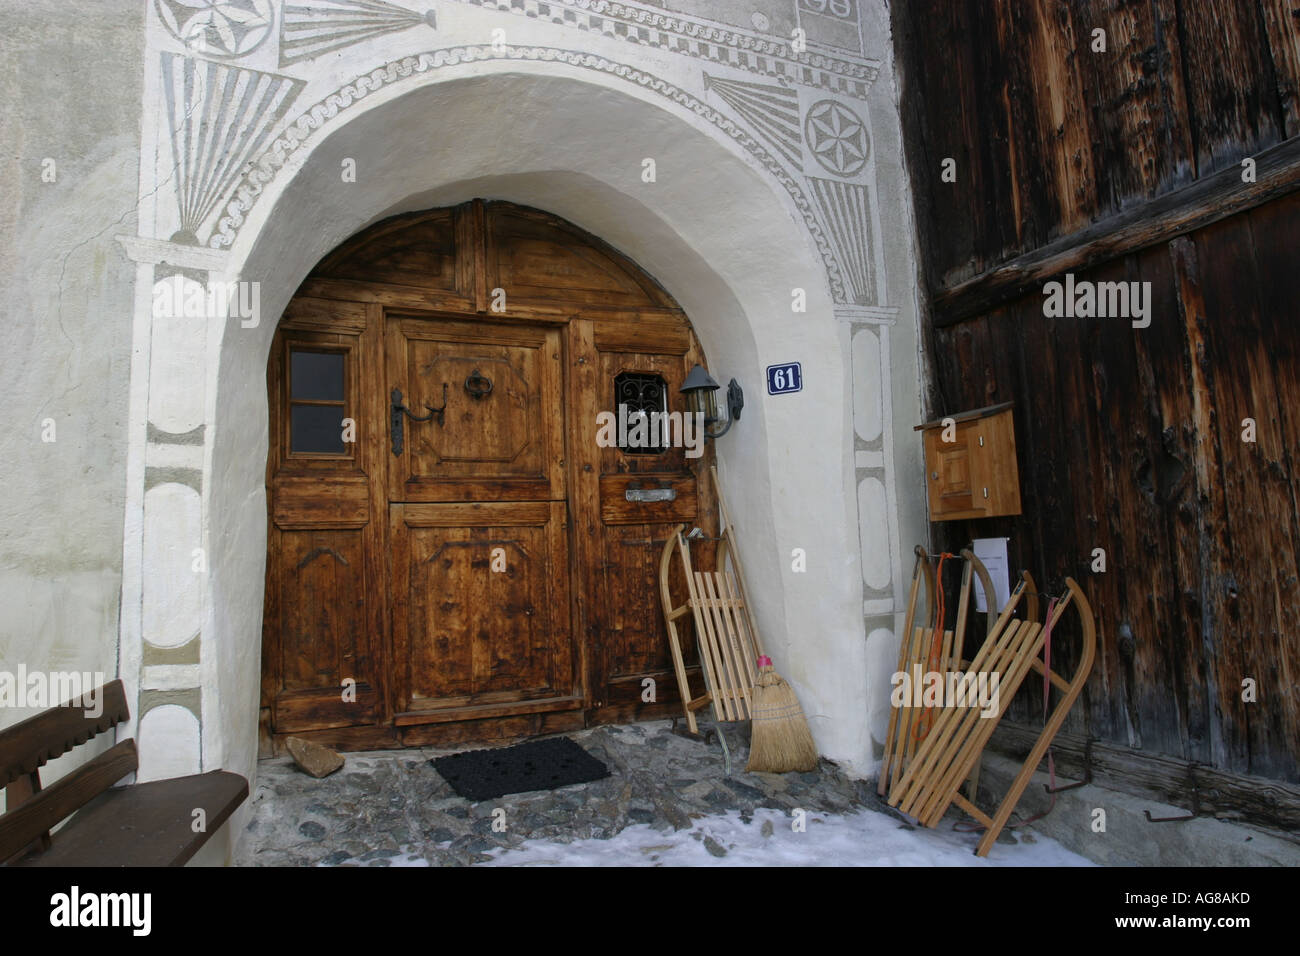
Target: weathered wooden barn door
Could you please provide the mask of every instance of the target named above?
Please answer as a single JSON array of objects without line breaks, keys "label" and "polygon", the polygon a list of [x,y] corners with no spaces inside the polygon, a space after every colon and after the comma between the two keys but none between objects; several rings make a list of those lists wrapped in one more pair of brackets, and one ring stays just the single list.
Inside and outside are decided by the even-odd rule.
[{"label": "weathered wooden barn door", "polygon": [[[716,534],[712,491],[701,483],[712,454],[694,431],[682,431],[680,387],[693,363],[704,361],[687,319],[660,287],[617,253],[556,217],[504,203],[474,203],[389,219],[355,237],[324,260],[297,292],[277,332],[269,373],[272,449],[268,463],[269,535],[264,645],[263,728],[266,743],[294,733],[347,749],[498,738],[571,729],[595,722],[672,714],[678,699],[657,592],[657,559],[664,537],[680,521]],[[678,413],[663,443],[604,442],[598,416],[622,405],[633,413]]]}]

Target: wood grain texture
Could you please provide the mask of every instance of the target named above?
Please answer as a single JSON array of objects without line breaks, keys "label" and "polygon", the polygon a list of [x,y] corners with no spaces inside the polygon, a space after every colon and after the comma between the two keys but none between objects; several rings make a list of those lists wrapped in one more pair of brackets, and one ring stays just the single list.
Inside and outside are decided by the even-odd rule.
[{"label": "wood grain texture", "polygon": [[[1139,752],[1196,762],[1226,772],[1300,783],[1300,701],[1295,690],[1300,663],[1300,565],[1300,485],[1291,450],[1299,443],[1300,359],[1291,329],[1300,283],[1290,252],[1300,240],[1300,196],[1290,196],[1081,274],[1092,281],[1151,281],[1153,323],[1145,330],[1120,329],[1104,321],[1045,318],[1035,294],[971,322],[935,333],[936,388],[949,410],[1007,398],[1017,401],[1016,440],[1021,453],[1024,515],[941,526],[939,544],[951,550],[973,537],[1008,535],[1013,567],[1032,567],[1044,591],[1057,593],[1066,574],[1085,580],[1098,622],[1098,661],[1079,706],[1066,721],[1066,731]],[[1012,708],[1013,719],[1032,723],[1041,713],[1041,692],[1030,686]],[[1256,442],[1242,441],[1242,421],[1256,421]],[[1245,680],[1256,682],[1256,702],[1241,699]],[[1106,572],[1093,572],[1093,551],[1105,553]],[[1069,641],[1063,643],[1063,667],[1073,664]]]},{"label": "wood grain texture", "polygon": [[[1067,0],[1027,3],[1010,0],[920,0],[891,7],[892,29],[901,70],[905,139],[920,221],[925,276],[930,289],[951,289],[1009,260],[1070,237],[1128,209],[1224,171],[1296,134],[1299,59],[1293,3],[1288,0]],[[940,176],[943,159],[954,159],[957,182],[944,182]],[[1093,30],[1105,30],[1106,51],[1093,50]]]},{"label": "wood grain texture", "polygon": [[[138,784],[108,791],[80,811],[57,833],[51,850],[22,860],[19,865],[37,867],[66,867],[183,866],[217,832],[249,794],[248,782],[241,776],[223,770]],[[203,810],[205,825],[199,833],[194,830],[195,810]]]},{"label": "wood grain texture", "polygon": [[114,680],[95,690],[94,707],[85,707],[74,701],[66,702],[28,718],[0,732],[0,786],[5,786],[36,771],[49,761],[66,753],[76,746],[128,719],[129,714],[122,680]]},{"label": "wood grain texture", "polygon": [[[1300,439],[1300,363],[1293,328],[1300,285],[1293,254],[1300,245],[1300,12],[1292,0],[1070,0],[1038,4],[923,1],[890,8],[902,82],[900,98],[930,312],[925,346],[935,374],[926,387],[930,415],[1014,400],[1023,515],[939,525],[935,545],[955,551],[973,537],[1010,536],[1012,566],[1032,568],[1044,592],[1059,593],[1067,575],[1083,581],[1098,621],[1098,661],[1064,732],[1133,751],[1135,760],[1192,762],[1228,774],[1300,783],[1300,557],[1300,484],[1292,450]],[[1150,282],[1150,327],[1133,330],[1125,320],[1046,318],[1041,286],[1067,272],[1092,282]],[[1041,691],[1032,680],[1012,706],[1011,717],[1030,724],[1041,720]],[[1062,667],[1074,665],[1069,619],[1062,635]],[[941,182],[940,161],[956,158],[957,183]],[[1090,49],[1095,28],[1106,31],[1106,52]],[[1255,181],[1242,181],[1244,159],[1254,160]],[[1255,441],[1241,438],[1245,418],[1255,422]],[[1256,700],[1242,699],[1252,681]]]},{"label": "wood grain texture", "polygon": [[129,739],[118,744],[79,767],[71,773],[35,794],[19,807],[0,816],[0,862],[8,859],[117,782],[136,770],[138,758],[135,742]]},{"label": "wood grain texture", "polygon": [[[267,473],[269,528],[262,701],[267,746],[275,750],[290,732],[346,749],[499,738],[578,724],[668,715],[677,701],[665,630],[655,595],[654,540],[680,519],[715,534],[714,497],[697,479],[712,452],[690,460],[679,446],[647,455],[599,446],[596,414],[614,408],[614,376],[627,371],[662,375],[673,411],[685,410],[678,390],[692,364],[706,362],[686,317],[658,283],[609,246],[549,214],[509,203],[475,201],[450,210],[431,210],[387,219],[345,242],[313,271],[285,312],[267,368],[272,444]],[[292,449],[286,362],[293,348],[338,352],[345,362],[344,416],[355,420],[358,440],[341,454],[303,454]],[[394,454],[390,392],[400,389],[404,406],[424,421],[403,415],[401,453]],[[673,502],[629,500],[633,485],[673,490]],[[688,674],[700,677],[691,628],[683,622]],[[642,695],[648,679],[657,693]]]}]

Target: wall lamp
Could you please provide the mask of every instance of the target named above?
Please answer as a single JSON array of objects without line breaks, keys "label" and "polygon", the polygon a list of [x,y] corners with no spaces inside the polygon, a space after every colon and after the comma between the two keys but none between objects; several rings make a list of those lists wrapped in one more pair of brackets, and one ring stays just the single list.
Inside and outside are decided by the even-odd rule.
[{"label": "wall lamp", "polygon": [[715,393],[720,386],[701,365],[696,364],[679,390],[686,397],[688,413],[703,415],[705,437],[715,439],[726,433],[734,422],[740,419],[744,403],[743,391],[735,378],[730,379],[727,391],[727,415],[725,419],[719,418]]}]

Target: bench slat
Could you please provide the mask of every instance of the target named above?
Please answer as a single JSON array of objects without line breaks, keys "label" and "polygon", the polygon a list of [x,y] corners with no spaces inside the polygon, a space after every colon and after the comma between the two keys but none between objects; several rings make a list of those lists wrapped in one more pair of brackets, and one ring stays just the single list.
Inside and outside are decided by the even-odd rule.
[{"label": "bench slat", "polygon": [[123,683],[119,678],[97,689],[97,693],[102,694],[102,713],[97,717],[86,717],[81,702],[66,702],[61,706],[47,710],[0,732],[0,788],[36,770],[41,766],[69,751],[74,747],[128,719],[129,714]]},{"label": "bench slat", "polygon": [[6,860],[127,775],[137,770],[138,760],[135,742],[129,739],[116,745],[43,790],[17,808],[0,816],[0,861]]},{"label": "bench slat", "polygon": [[[214,771],[204,774],[137,784],[109,791],[77,814],[55,837],[51,850],[26,858],[18,865],[42,867],[70,867],[179,866],[190,860],[213,833],[230,817],[236,807],[249,795],[248,783],[242,776],[226,771]],[[195,808],[203,808],[206,818],[206,832],[193,832]]]}]

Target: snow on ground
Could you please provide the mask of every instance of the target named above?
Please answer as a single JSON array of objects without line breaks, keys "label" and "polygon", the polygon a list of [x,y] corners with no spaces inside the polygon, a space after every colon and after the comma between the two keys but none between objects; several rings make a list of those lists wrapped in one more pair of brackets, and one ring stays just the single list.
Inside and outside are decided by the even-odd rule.
[{"label": "snow on ground", "polygon": [[747,825],[734,810],[696,820],[692,829],[665,833],[644,824],[629,826],[608,840],[589,839],[568,844],[530,840],[517,849],[493,851],[494,860],[482,866],[1091,866],[1096,865],[1045,836],[1013,833],[1020,844],[996,843],[986,860],[973,855],[980,834],[954,832],[946,819],[937,830],[907,829],[897,819],[871,810],[841,815],[809,811],[804,832],[793,831],[793,818],[785,812],[761,807]]}]

